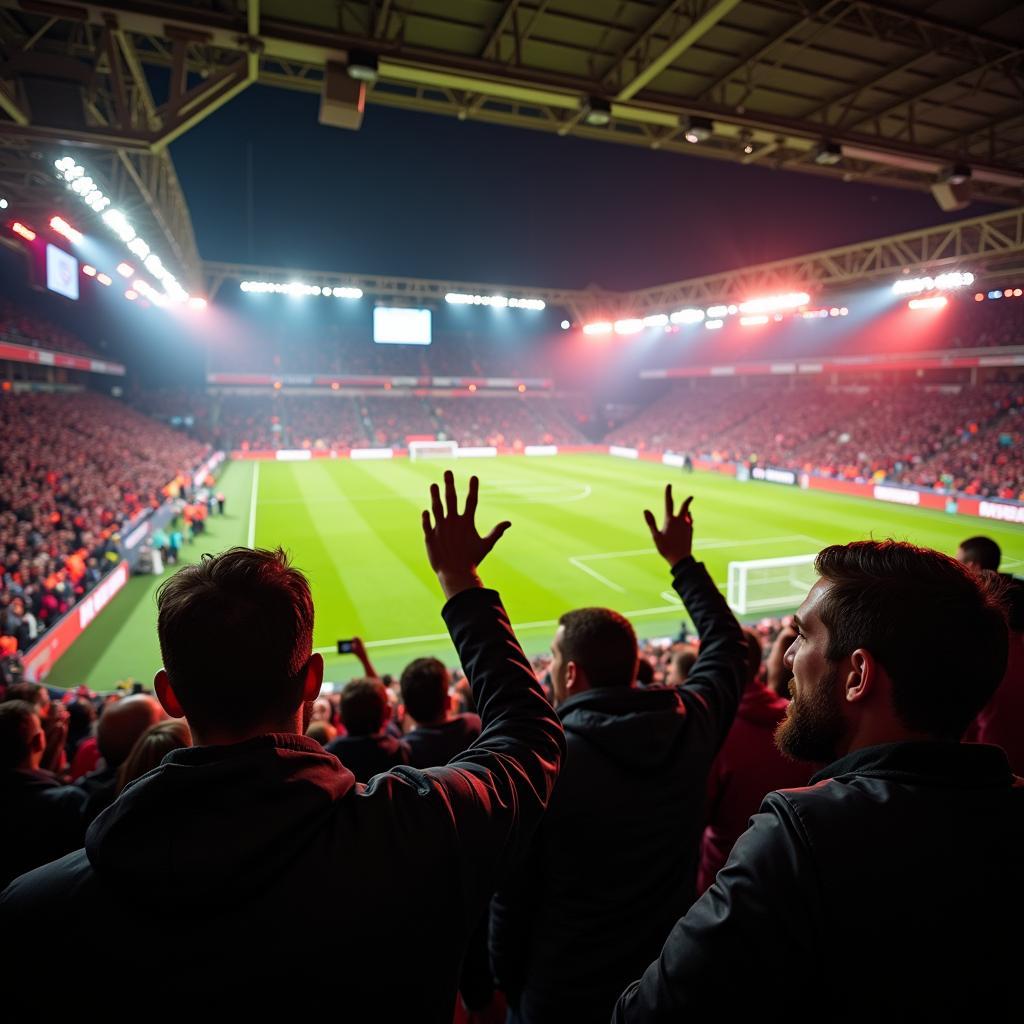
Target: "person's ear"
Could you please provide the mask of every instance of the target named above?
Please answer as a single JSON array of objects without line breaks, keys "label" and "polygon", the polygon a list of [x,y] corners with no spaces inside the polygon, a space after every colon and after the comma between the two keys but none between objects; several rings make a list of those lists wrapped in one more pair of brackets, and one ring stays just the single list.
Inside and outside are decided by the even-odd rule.
[{"label": "person's ear", "polygon": [[585,689],[585,678],[580,668],[575,661],[570,660],[566,664],[565,670],[566,688],[567,695],[571,695]]},{"label": "person's ear", "polygon": [[324,671],[324,660],[322,655],[318,653],[313,653],[306,666],[302,698],[303,702],[314,702],[319,695],[322,686]]},{"label": "person's ear", "polygon": [[41,730],[33,735],[30,744],[30,750],[33,755],[37,754],[41,754],[45,751],[46,743],[46,734]]},{"label": "person's ear", "polygon": [[848,702],[857,702],[865,699],[872,694],[877,684],[879,675],[879,667],[877,662],[869,651],[862,649],[856,649],[849,657],[850,667],[846,677],[844,698]]},{"label": "person's ear", "polygon": [[170,718],[184,718],[185,714],[178,699],[173,690],[166,670],[162,668],[154,675],[154,688],[160,704]]}]

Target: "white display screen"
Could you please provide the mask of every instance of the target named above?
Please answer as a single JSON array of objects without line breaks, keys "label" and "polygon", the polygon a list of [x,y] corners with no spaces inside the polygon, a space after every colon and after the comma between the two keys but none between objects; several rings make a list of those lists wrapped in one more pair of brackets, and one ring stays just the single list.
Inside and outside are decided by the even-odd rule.
[{"label": "white display screen", "polygon": [[47,285],[48,289],[76,301],[79,297],[79,267],[78,260],[73,256],[52,244],[47,244],[46,251]]},{"label": "white display screen", "polygon": [[431,313],[430,309],[375,306],[373,312],[374,341],[377,343],[390,344],[431,345]]}]

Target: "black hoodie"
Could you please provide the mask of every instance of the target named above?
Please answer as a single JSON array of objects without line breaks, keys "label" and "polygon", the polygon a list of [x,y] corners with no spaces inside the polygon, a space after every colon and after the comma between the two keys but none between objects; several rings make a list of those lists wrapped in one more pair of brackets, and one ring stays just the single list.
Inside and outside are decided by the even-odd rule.
[{"label": "black hoodie", "polygon": [[[134,783],[89,828],[85,849],[19,878],[0,897],[0,954],[6,962],[41,936],[60,935],[70,949],[116,951],[119,977],[104,999],[146,998],[150,1013],[153,986],[166,982],[177,1005],[224,1005],[233,1015],[290,1004],[294,1010],[332,1010],[354,1019],[451,1021],[462,952],[507,861],[523,850],[549,799],[565,745],[561,729],[522,653],[495,592],[477,589],[456,595],[443,612],[481,711],[485,729],[476,743],[449,767],[422,771],[402,766],[359,786],[350,771],[307,736],[270,734],[231,746],[185,748],[171,753],[159,767]],[[56,1018],[63,998],[60,988],[47,992],[47,1012]]]},{"label": "black hoodie", "polygon": [[608,1020],[620,992],[656,955],[673,925],[693,901],[709,768],[732,723],[741,693],[746,651],[739,626],[704,567],[689,558],[673,568],[673,581],[701,637],[700,656],[684,685],[678,688],[598,688],[570,697],[557,709],[567,735],[567,757],[547,813],[526,861],[501,890],[492,905],[491,955],[499,983],[520,999],[520,1017],[526,1021],[557,1020],[571,1012],[573,1021]]}]

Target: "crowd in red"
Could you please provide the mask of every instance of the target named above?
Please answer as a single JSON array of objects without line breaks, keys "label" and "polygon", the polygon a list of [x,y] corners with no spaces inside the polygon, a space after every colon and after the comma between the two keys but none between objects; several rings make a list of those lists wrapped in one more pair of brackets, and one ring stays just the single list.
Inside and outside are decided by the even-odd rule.
[{"label": "crowd in red", "polygon": [[168,494],[168,485],[178,474],[199,464],[209,447],[167,427],[116,401],[90,393],[4,395],[0,402],[0,530],[3,575],[0,584],[0,630],[5,648],[25,649],[118,562],[119,532],[125,524],[160,504]]},{"label": "crowd in red", "polygon": [[675,450],[718,461],[756,462],[844,479],[884,479],[894,482],[962,491],[986,497],[1024,498],[1024,449],[1020,444],[1024,389],[1020,385],[1002,384],[921,387],[887,386],[832,388],[809,384],[793,388],[720,382],[698,391],[684,385],[673,390],[608,436],[608,442],[640,448]]}]

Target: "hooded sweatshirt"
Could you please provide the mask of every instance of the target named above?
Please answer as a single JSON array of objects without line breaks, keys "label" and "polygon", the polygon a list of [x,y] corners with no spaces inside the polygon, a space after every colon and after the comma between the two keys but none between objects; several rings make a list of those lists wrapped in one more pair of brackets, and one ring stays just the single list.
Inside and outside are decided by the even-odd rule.
[{"label": "hooded sweatshirt", "polygon": [[785,716],[788,702],[755,680],[746,685],[734,723],[709,773],[707,823],[703,836],[697,895],[702,894],[713,882],[717,873],[724,865],[735,842],[746,829],[766,794],[772,790],[804,787],[819,765],[792,761],[781,754],[774,743],[774,731]]},{"label": "hooded sweatshirt", "polygon": [[567,735],[567,758],[551,804],[526,860],[499,892],[492,906],[491,951],[497,977],[527,1021],[564,1018],[571,1011],[573,1021],[608,1020],[620,992],[655,957],[671,927],[693,900],[708,769],[730,726],[739,701],[745,649],[740,628],[704,567],[690,558],[673,568],[674,583],[701,637],[701,654],[685,684],[678,688],[603,687],[564,700],[558,711]]},{"label": "hooded sweatshirt", "polygon": [[[423,772],[402,765],[360,786],[346,767],[308,736],[269,734],[232,745],[187,748],[171,752],[158,767],[129,786],[88,830],[85,849],[19,878],[0,897],[0,955],[6,959],[42,936],[59,934],[70,947],[117,951],[118,979],[107,994],[124,1008],[138,997],[151,1009],[154,984],[169,983],[177,1006],[222,1004],[233,1015],[290,1005],[304,1011],[344,1008],[354,1019],[451,1021],[462,952],[508,859],[523,849],[549,798],[563,751],[562,731],[517,643],[496,592],[476,588],[456,595],[443,611],[481,711],[485,729],[475,745],[449,767]],[[48,1012],[60,1017],[62,991],[47,993]],[[330,985],[310,985],[310,977],[330,967]]]}]

